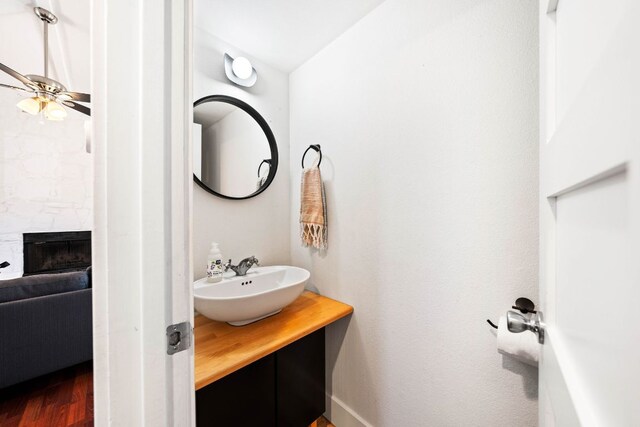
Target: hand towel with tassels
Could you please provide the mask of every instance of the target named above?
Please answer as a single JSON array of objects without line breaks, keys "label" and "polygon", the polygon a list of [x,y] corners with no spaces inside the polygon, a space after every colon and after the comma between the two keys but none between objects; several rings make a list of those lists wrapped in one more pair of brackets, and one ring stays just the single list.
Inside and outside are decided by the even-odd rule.
[{"label": "hand towel with tassels", "polygon": [[302,175],[301,190],[300,225],[301,240],[304,246],[310,246],[319,249],[327,249],[327,214],[324,188],[319,167],[316,160],[310,168],[303,169]]}]

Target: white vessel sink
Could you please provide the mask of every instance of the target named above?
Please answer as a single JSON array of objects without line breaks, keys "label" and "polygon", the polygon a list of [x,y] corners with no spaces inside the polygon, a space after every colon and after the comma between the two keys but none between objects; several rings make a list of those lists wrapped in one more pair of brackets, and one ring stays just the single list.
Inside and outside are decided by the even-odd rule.
[{"label": "white vessel sink", "polygon": [[244,276],[233,276],[224,278],[220,283],[210,283],[203,279],[198,280],[194,284],[195,309],[201,314],[210,319],[218,321],[223,321],[235,326],[245,325],[278,313],[286,306],[295,300],[303,292],[305,282],[309,279],[310,273],[306,270],[301,268],[288,266],[269,266],[253,268]]}]

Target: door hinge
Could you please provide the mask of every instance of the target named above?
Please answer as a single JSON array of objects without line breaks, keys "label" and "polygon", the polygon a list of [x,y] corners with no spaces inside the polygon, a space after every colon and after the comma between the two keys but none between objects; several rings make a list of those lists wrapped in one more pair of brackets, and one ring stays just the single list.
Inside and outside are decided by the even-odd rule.
[{"label": "door hinge", "polygon": [[168,326],[166,330],[167,342],[167,354],[172,355],[176,353],[190,348],[192,340],[192,328],[190,322],[183,322],[181,323]]}]

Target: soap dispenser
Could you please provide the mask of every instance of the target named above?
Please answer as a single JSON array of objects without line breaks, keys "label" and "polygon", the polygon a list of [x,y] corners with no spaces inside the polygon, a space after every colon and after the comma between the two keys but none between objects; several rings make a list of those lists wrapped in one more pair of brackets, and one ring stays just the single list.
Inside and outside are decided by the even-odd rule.
[{"label": "soap dispenser", "polygon": [[209,254],[207,260],[207,268],[206,272],[207,276],[207,282],[215,283],[221,281],[223,277],[224,269],[222,258],[222,255],[216,242],[212,242]]}]

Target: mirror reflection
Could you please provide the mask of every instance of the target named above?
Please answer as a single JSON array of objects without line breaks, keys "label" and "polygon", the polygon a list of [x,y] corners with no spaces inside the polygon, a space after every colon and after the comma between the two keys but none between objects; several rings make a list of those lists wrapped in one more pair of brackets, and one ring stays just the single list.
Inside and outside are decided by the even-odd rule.
[{"label": "mirror reflection", "polygon": [[224,198],[241,199],[252,197],[265,190],[273,179],[277,166],[277,150],[274,137],[265,120],[252,108],[247,104],[234,98],[219,95],[215,95],[196,101],[194,108],[193,153],[193,166],[196,182],[207,191]]}]

